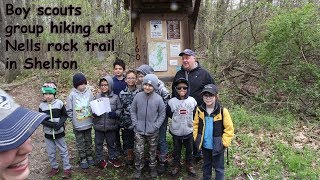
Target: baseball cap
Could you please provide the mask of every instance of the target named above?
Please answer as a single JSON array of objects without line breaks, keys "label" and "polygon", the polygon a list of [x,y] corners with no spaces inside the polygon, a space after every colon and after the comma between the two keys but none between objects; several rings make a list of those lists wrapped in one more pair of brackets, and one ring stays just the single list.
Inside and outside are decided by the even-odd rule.
[{"label": "baseball cap", "polygon": [[183,56],[184,54],[187,55],[191,56],[195,56],[195,52],[190,49],[186,49],[180,53],[179,56]]},{"label": "baseball cap", "polygon": [[217,95],[218,93],[218,87],[217,89],[216,85],[212,84],[208,84],[206,85],[205,85],[201,93],[202,95],[204,92],[208,92],[214,95]]},{"label": "baseball cap", "polygon": [[25,142],[32,134],[43,120],[50,118],[45,114],[30,110],[22,107],[15,103],[12,98],[7,93],[0,89],[0,152],[6,151],[17,148]]}]

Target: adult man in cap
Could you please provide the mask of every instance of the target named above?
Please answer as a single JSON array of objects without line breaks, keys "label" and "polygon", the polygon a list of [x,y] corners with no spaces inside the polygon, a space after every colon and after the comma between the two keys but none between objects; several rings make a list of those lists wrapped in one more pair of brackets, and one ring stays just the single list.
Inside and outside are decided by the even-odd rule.
[{"label": "adult man in cap", "polygon": [[29,138],[43,120],[49,118],[46,114],[33,111],[21,107],[13,101],[11,97],[6,93],[0,89],[0,179],[26,179],[30,173],[28,155],[32,151],[32,147],[30,138]]},{"label": "adult man in cap", "polygon": [[[214,80],[207,70],[201,67],[198,61],[196,61],[195,52],[190,49],[186,49],[183,51],[178,55],[182,57],[182,68],[176,74],[173,80],[173,82],[180,78],[184,78],[188,80],[190,85],[190,96],[192,96],[196,100],[198,105],[201,105],[203,102],[202,95],[201,97],[201,92],[204,86],[208,84],[215,84]],[[172,89],[172,92],[174,92],[174,89]],[[174,97],[174,94],[172,94],[172,97]],[[172,88],[174,88],[173,85]]]},{"label": "adult man in cap", "polygon": [[[215,84],[215,83],[212,77],[209,73],[208,71],[201,67],[198,61],[196,61],[195,54],[195,52],[190,49],[186,49],[183,51],[178,55],[182,57],[182,68],[176,74],[173,80],[173,82],[174,82],[180,78],[184,78],[188,80],[189,81],[190,95],[192,97],[197,101],[197,105],[199,106],[203,104],[203,99],[201,93],[205,85],[210,84]],[[194,143],[193,151],[193,155],[195,159],[196,162],[200,160],[201,159],[201,155],[200,151],[198,151]],[[172,87],[172,92],[174,92],[175,92],[175,90],[173,86]],[[171,97],[175,97],[175,94],[173,93]]]}]

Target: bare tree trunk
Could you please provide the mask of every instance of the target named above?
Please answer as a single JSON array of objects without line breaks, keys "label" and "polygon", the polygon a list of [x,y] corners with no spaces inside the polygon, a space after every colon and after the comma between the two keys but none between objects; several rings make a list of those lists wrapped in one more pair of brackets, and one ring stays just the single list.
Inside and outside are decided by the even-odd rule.
[{"label": "bare tree trunk", "polygon": [[1,76],[5,75],[5,63],[6,59],[5,50],[4,40],[5,38],[4,33],[5,35],[4,29],[6,26],[6,22],[4,10],[4,5],[3,1],[0,1],[0,40],[1,38],[0,45],[0,74]]},{"label": "bare tree trunk", "polygon": [[[21,68],[21,54],[22,56],[23,52],[14,52],[11,50],[8,51],[10,52],[4,52],[4,56],[5,60],[6,61],[8,57],[10,61],[12,61],[16,62],[16,69],[15,67],[12,69],[6,69],[5,72],[5,82],[7,83],[11,83],[14,79],[15,81],[16,76],[20,74]],[[13,4],[14,7],[21,5],[18,1],[10,0],[5,0],[0,2],[1,8],[1,14],[4,24],[3,24],[5,27],[9,25],[21,24],[21,22],[19,22],[19,19],[15,19],[15,16],[13,15],[9,16],[5,16],[4,13],[4,7],[6,7],[6,4]],[[2,41],[1,39],[2,44],[4,42],[5,44],[5,40],[10,40],[8,41],[13,42],[14,40],[18,40],[16,41],[20,42],[22,41],[22,37],[20,34],[16,33],[9,37],[5,37]]]}]

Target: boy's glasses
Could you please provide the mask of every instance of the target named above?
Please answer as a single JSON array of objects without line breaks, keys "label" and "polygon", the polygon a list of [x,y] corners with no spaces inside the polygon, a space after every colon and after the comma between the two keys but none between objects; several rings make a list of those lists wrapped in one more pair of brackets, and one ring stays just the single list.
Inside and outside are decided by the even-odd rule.
[{"label": "boy's glasses", "polygon": [[125,79],[131,80],[135,80],[137,78],[132,77],[129,77]]},{"label": "boy's glasses", "polygon": [[180,89],[186,90],[189,88],[186,86],[182,86],[184,87],[176,87],[176,90],[182,90]]}]

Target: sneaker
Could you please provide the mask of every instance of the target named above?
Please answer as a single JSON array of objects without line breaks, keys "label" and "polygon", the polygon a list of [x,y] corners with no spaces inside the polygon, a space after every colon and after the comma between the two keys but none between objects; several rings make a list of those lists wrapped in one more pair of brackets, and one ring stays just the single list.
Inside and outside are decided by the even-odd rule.
[{"label": "sneaker", "polygon": [[72,175],[71,170],[72,169],[67,169],[63,171],[65,172],[64,173],[63,177],[67,179],[71,178]]},{"label": "sneaker", "polygon": [[51,177],[52,177],[58,174],[59,173],[59,169],[57,168],[52,168],[50,172],[48,172],[48,176]]},{"label": "sneaker", "polygon": [[194,156],[193,158],[193,162],[194,164],[198,164],[202,159],[202,157],[200,156]]},{"label": "sneaker", "polygon": [[83,169],[88,169],[89,167],[89,163],[88,165],[87,159],[83,158],[85,159],[82,159],[80,163],[80,167]]},{"label": "sneaker", "polygon": [[113,159],[109,159],[108,163],[109,163],[115,167],[117,168],[121,166],[120,162],[115,158]]},{"label": "sneaker", "polygon": [[150,175],[152,178],[156,178],[158,175],[157,170],[154,166],[152,169],[151,167]]},{"label": "sneaker", "polygon": [[90,166],[95,164],[93,157],[89,156],[87,158],[88,165]]},{"label": "sneaker", "polygon": [[188,175],[195,176],[196,176],[196,170],[195,172],[194,167],[189,165],[188,167],[187,165],[187,172],[190,174]]},{"label": "sneaker", "polygon": [[164,173],[166,169],[165,162],[160,162],[158,165],[157,170],[159,174],[160,174]]},{"label": "sneaker", "polygon": [[134,179],[140,179],[141,177],[141,170],[138,170],[136,169],[133,176]]},{"label": "sneaker", "polygon": [[179,167],[178,166],[174,166],[172,169],[171,174],[172,176],[176,176],[179,172]]},{"label": "sneaker", "polygon": [[100,160],[99,165],[100,168],[103,169],[107,167],[107,162],[104,160]]}]

